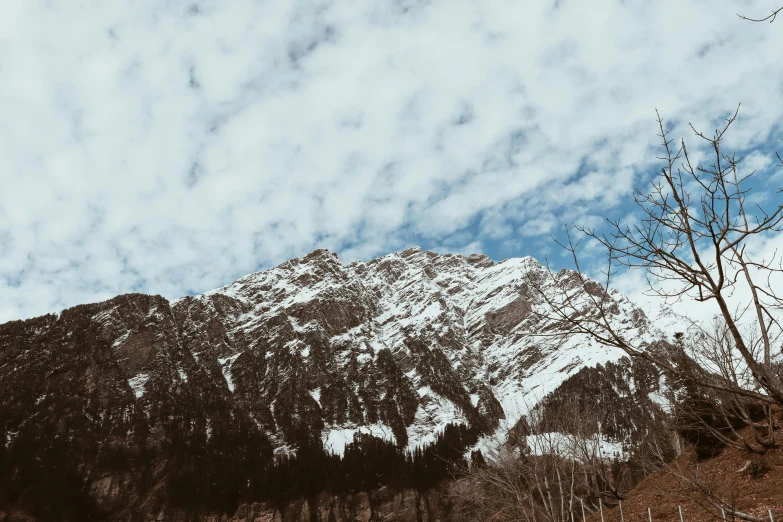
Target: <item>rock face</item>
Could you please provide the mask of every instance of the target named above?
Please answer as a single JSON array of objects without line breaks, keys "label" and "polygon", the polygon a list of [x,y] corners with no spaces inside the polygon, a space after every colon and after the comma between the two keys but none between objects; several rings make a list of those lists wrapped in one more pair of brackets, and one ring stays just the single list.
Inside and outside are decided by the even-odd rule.
[{"label": "rock face", "polygon": [[[335,254],[322,249],[264,272],[253,274],[221,289],[176,301],[171,305],[183,347],[214,375],[222,374],[227,389],[260,426],[277,435],[276,443],[283,444],[297,430],[322,433],[323,441],[339,453],[351,430],[363,429],[408,446],[430,441],[433,433],[451,421],[485,425],[487,432],[498,427],[502,419],[514,423],[527,403],[550,391],[582,367],[620,358],[622,353],[602,347],[585,338],[573,337],[567,345],[534,335],[557,327],[531,312],[544,304],[529,287],[528,277],[544,278],[548,271],[532,258],[511,259],[495,265],[487,256],[438,255],[415,248],[369,261],[342,265]],[[637,330],[632,336],[651,336],[651,330],[641,311],[620,294],[613,294],[615,319],[620,330]],[[563,271],[555,277],[578,284],[573,272]],[[596,292],[591,281],[582,292]]]},{"label": "rock face", "polygon": [[[0,324],[0,439],[3,443],[0,466],[27,454],[33,461],[79,459],[80,477],[47,473],[72,496],[62,501],[115,512],[130,508],[150,514],[163,505],[156,495],[139,496],[138,491],[154,491],[157,482],[193,465],[193,460],[228,451],[249,455],[244,462],[262,467],[273,451],[285,451],[304,438],[319,441],[339,455],[357,432],[369,433],[410,448],[431,442],[447,423],[468,423],[487,435],[515,423],[526,409],[580,369],[620,359],[623,354],[576,336],[566,342],[542,335],[563,327],[534,313],[547,307],[530,288],[530,280],[548,281],[551,275],[578,298],[597,293],[593,281],[585,285],[570,271],[551,274],[533,258],[510,259],[496,265],[485,255],[440,255],[415,248],[372,260],[342,264],[335,254],[321,249],[267,271],[251,274],[223,288],[170,302],[159,296],[131,294],[33,319]],[[620,294],[612,293],[611,318],[617,329],[638,340],[651,342],[660,336],[641,311]],[[101,473],[118,461],[142,466],[144,473]],[[196,456],[177,453],[184,441],[201,449]],[[196,487],[183,472],[181,488]],[[0,491],[7,478],[0,467]],[[35,477],[35,464],[30,465],[30,481]],[[229,487],[227,502],[236,502]]]}]

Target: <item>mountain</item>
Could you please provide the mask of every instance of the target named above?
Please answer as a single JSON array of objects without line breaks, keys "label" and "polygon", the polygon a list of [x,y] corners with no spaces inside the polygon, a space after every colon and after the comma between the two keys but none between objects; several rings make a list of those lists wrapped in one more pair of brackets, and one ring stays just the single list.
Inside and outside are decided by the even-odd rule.
[{"label": "mountain", "polygon": [[[338,453],[353,429],[363,429],[406,445],[426,443],[450,421],[480,423],[492,430],[504,419],[513,425],[528,402],[544,395],[582,367],[619,359],[624,353],[597,345],[593,340],[573,336],[566,345],[553,338],[535,336],[559,327],[531,313],[542,304],[526,281],[531,277],[546,278],[547,270],[532,258],[510,259],[496,265],[484,255],[440,255],[415,248],[364,263],[360,261],[342,265],[335,254],[322,249],[264,272],[253,274],[215,291],[175,301],[171,306],[184,346],[201,365],[220,372],[235,401],[246,406],[258,424],[283,434],[280,444],[302,422],[311,430],[322,425],[324,442]],[[643,314],[622,295],[614,293],[615,326],[638,338],[660,339]],[[555,276],[574,287],[580,284],[574,272],[563,271]],[[128,378],[140,383],[147,377],[144,368]],[[585,292],[599,289],[588,284]]]},{"label": "mountain", "polygon": [[[545,317],[547,306],[531,287],[531,281],[566,286],[570,298],[586,307],[589,295],[599,295],[601,285],[567,270],[551,273],[531,256],[495,263],[485,255],[442,255],[413,248],[365,262],[341,263],[337,255],[324,249],[242,278],[222,288],[171,302],[159,296],[128,294],[104,302],[73,307],[59,314],[0,324],[0,440],[4,441],[0,462],[0,490],[15,490],[0,501],[13,505],[35,505],[35,497],[55,490],[64,497],[52,499],[52,509],[96,510],[105,513],[157,513],[187,491],[203,491],[204,498],[216,498],[211,508],[230,512],[252,488],[263,490],[269,483],[253,483],[254,472],[269,468],[272,455],[293,455],[303,447],[320,446],[339,456],[364,433],[408,450],[432,444],[449,425],[465,424],[475,436],[500,436],[532,406],[581,370],[620,361],[624,354],[581,336],[557,337],[566,326]],[[653,343],[665,336],[622,294],[612,291],[610,307],[612,326],[639,343]],[[203,484],[197,479],[206,465],[210,479]],[[157,491],[165,482],[168,493]]]}]

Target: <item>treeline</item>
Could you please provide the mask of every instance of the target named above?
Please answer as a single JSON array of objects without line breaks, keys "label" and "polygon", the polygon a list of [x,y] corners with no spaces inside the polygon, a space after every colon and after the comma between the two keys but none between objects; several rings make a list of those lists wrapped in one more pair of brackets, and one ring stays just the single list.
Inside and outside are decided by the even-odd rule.
[{"label": "treeline", "polygon": [[[300,445],[295,453],[282,453],[274,458],[263,478],[256,483],[256,487],[248,490],[242,501],[266,501],[282,509],[294,499],[313,499],[323,492],[337,496],[349,493],[375,491],[384,488],[394,491],[410,490],[427,491],[466,467],[465,452],[478,441],[479,431],[462,424],[448,424],[432,444],[410,450],[403,450],[392,442],[365,434],[357,434],[352,442],[346,445],[342,456],[326,452],[319,441],[309,442]],[[200,499],[193,498],[189,508],[199,508]]]},{"label": "treeline", "polygon": [[75,444],[71,443],[57,433],[57,422],[45,421],[35,425],[31,423],[24,426],[19,432],[14,434],[13,443],[8,446],[4,444],[9,438],[2,428],[4,424],[0,422],[0,490],[0,514],[15,509],[23,511],[38,520],[96,520],[100,518],[100,511],[90,493],[82,459],[83,451],[94,454],[84,441],[79,441]]},{"label": "treeline", "polygon": [[163,449],[139,451],[125,446],[99,448],[91,471],[77,456],[80,452],[69,451],[69,443],[51,432],[49,437],[40,437],[40,433],[19,433],[10,448],[0,444],[0,512],[17,508],[40,520],[99,520],[111,516],[111,510],[101,510],[91,491],[92,482],[102,475],[127,476],[122,496],[142,499],[155,490],[154,498],[161,506],[196,513],[214,513],[233,514],[243,502],[266,502],[281,510],[295,499],[313,500],[322,493],[336,495],[376,491],[383,488],[393,491],[412,489],[427,491],[465,467],[464,453],[478,440],[479,431],[462,424],[449,424],[438,434],[434,443],[405,451],[391,442],[360,433],[346,446],[342,456],[326,452],[319,439],[305,437],[297,444],[294,452],[273,455],[265,439],[257,439],[252,429],[241,435],[212,427],[209,436],[200,441],[172,439]]},{"label": "treeline", "polygon": [[[661,413],[660,407],[650,399],[651,394],[661,392],[661,371],[648,361],[642,360],[632,362],[630,358],[624,357],[617,361],[583,368],[568,378],[554,391],[546,396],[536,407],[541,409],[542,431],[570,430],[571,435],[577,427],[588,434],[599,433],[612,440],[623,441],[641,440]],[[546,426],[547,422],[556,423],[562,409],[594,413],[585,422],[567,426]]]}]

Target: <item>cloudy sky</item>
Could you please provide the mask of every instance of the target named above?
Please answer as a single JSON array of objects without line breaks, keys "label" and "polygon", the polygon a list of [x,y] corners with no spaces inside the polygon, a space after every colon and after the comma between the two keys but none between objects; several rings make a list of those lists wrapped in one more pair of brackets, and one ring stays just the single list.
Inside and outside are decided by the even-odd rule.
[{"label": "cloudy sky", "polygon": [[597,0],[588,3],[571,0],[396,0],[360,2],[279,0],[90,2],[43,0],[6,3],[0,28],[0,321],[29,317],[133,291],[160,294],[170,298],[206,291],[323,246],[337,252],[344,261],[365,260],[414,245],[439,252],[484,253],[496,260],[526,255],[549,256],[555,267],[569,266],[551,239],[565,223],[600,224],[603,217],[632,217],[628,199],[634,186],[644,186],[661,169],[656,107],[672,129],[672,136],[695,142],[687,123],[709,132],[741,103],[740,116],[726,142],[760,172],[757,192],[774,204],[781,197],[770,190],[783,182],[773,153],[783,142],[783,22],[756,24],[740,20],[735,13],[764,16],[777,6],[771,0]]}]

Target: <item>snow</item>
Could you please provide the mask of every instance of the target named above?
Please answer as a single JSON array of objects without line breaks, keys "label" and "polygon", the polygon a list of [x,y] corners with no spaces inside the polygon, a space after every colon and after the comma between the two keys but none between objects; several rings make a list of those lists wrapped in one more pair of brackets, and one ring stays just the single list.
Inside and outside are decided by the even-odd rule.
[{"label": "snow", "polygon": [[130,336],[131,332],[129,329],[129,331],[117,338],[113,343],[111,347],[112,350],[115,350],[121,346],[127,339]]},{"label": "snow", "polygon": [[233,393],[234,391],[234,385],[231,376],[231,367],[236,359],[241,355],[242,352],[231,355],[233,356],[218,359],[221,366],[223,375],[229,389]]},{"label": "snow", "polygon": [[[287,308],[312,301],[325,290],[338,295],[346,285],[352,285],[346,296],[368,311],[367,319],[349,330],[334,335],[329,342],[339,347],[338,364],[346,364],[352,350],[361,366],[368,364],[381,349],[387,348],[406,361],[405,373],[419,396],[419,405],[413,425],[408,428],[409,446],[434,441],[435,434],[451,422],[466,422],[464,414],[450,401],[435,394],[429,386],[421,386],[416,367],[416,356],[405,347],[404,341],[412,335],[420,336],[430,350],[442,348],[453,369],[460,369],[461,383],[466,391],[474,391],[475,383],[488,384],[503,408],[506,418],[496,436],[502,439],[502,430],[510,427],[537,402],[580,369],[618,360],[626,355],[622,350],[604,347],[584,336],[572,336],[565,340],[535,335],[553,324],[550,320],[522,313],[518,321],[505,330],[487,331],[487,314],[516,312],[508,305],[518,302],[541,312],[542,304],[526,292],[526,279],[530,273],[550,276],[545,267],[532,257],[514,258],[486,267],[473,266],[461,255],[440,256],[419,251],[405,257],[394,253],[363,265],[361,272],[336,261],[325,274],[315,272],[315,262],[302,263],[295,260],[262,273],[251,274],[230,285],[203,295],[221,293],[249,304],[250,309],[229,326],[229,333],[241,331],[243,335],[267,328],[269,319],[287,316],[296,334],[324,328],[317,320],[303,325],[287,313]],[[633,326],[632,316],[639,311],[624,295],[614,291],[610,294],[621,313],[611,317],[613,327],[638,345],[659,339],[672,331],[682,331],[682,323],[666,315],[662,329]],[[387,426],[332,426],[324,432],[324,442],[340,453],[358,430],[394,438]],[[309,358],[310,348],[298,338],[282,345],[291,352]],[[588,307],[590,301],[578,283],[569,287],[578,308]],[[228,386],[232,393],[231,367],[238,354],[219,359]],[[443,338],[460,340],[461,347],[453,351],[440,345]],[[573,272],[553,273],[555,278],[567,277],[571,285]],[[304,286],[298,281],[308,273],[312,281]],[[473,392],[469,397],[474,406],[478,405],[479,395]],[[309,392],[320,403],[320,388]],[[395,275],[391,278],[387,270],[390,262]],[[487,437],[479,444],[488,444],[492,437]],[[265,357],[273,357],[273,351],[267,351]],[[542,358],[533,364],[536,353]],[[264,336],[274,340],[274,332]]]},{"label": "snow", "polygon": [[381,350],[388,347],[381,340],[377,339],[370,339],[367,343],[367,344],[376,354]]},{"label": "snow", "polygon": [[693,335],[700,331],[700,325],[692,322],[686,317],[680,315],[675,312],[669,307],[665,305],[661,305],[657,310],[653,310],[650,320],[657,330],[662,331],[670,341],[673,341],[675,333],[680,332]]},{"label": "snow", "polygon": [[417,319],[426,319],[438,317],[441,314],[442,310],[440,303],[436,301],[436,302],[431,303],[423,310],[418,314]]},{"label": "snow", "polygon": [[605,459],[609,459],[623,454],[622,444],[602,437],[597,437],[593,439],[581,439],[572,435],[555,432],[526,436],[526,442],[533,455],[555,454],[572,457],[579,459],[584,457],[584,450],[591,455],[595,455]]},{"label": "snow", "polygon": [[648,395],[651,401],[661,407],[665,412],[669,413],[673,413],[673,405],[671,401],[664,395],[660,393],[654,392]]},{"label": "snow", "polygon": [[[586,456],[590,458],[599,457],[605,459],[611,459],[616,456],[624,456],[625,452],[622,443],[597,435],[592,438],[584,439],[568,434],[556,432],[550,432],[541,434],[529,435],[525,438],[530,454],[536,455],[555,454],[580,460],[584,460]],[[477,443],[466,451],[466,457],[470,456],[471,451],[478,450],[489,460],[493,460],[506,444],[506,435],[511,425],[504,422],[495,434],[480,438]]]},{"label": "snow", "polygon": [[92,316],[91,319],[99,323],[104,323],[111,319],[114,313],[117,309],[117,305],[113,307],[102,311]]},{"label": "snow", "polygon": [[[432,392],[429,386],[423,386],[418,389],[418,394],[420,397],[431,394]],[[409,372],[410,374],[414,374],[416,372]],[[413,375],[410,375],[409,378],[413,378]]]},{"label": "snow", "polygon": [[149,379],[149,375],[145,373],[140,373],[128,380],[129,385],[135,393],[136,398],[141,398],[145,391],[145,384]]},{"label": "snow", "polygon": [[310,301],[316,297],[320,293],[320,289],[311,287],[309,288],[300,289],[293,294],[288,300],[286,304],[290,306],[291,304],[300,303],[305,303]]},{"label": "snow", "polygon": [[442,432],[448,424],[467,424],[467,419],[461,409],[448,400],[431,391],[429,387],[419,387],[420,403],[415,415],[414,423],[407,428],[408,442],[408,447],[414,447],[434,443],[438,433]]},{"label": "snow", "polygon": [[321,394],[321,390],[320,387],[313,390],[309,392],[313,399],[321,406],[320,398]]},{"label": "snow", "polygon": [[341,428],[337,427],[325,430],[322,439],[324,447],[327,452],[331,452],[342,457],[344,455],[345,447],[354,441],[354,434],[359,433],[369,434],[387,441],[394,442],[395,440],[390,427],[379,423],[368,425],[355,427]]}]

